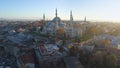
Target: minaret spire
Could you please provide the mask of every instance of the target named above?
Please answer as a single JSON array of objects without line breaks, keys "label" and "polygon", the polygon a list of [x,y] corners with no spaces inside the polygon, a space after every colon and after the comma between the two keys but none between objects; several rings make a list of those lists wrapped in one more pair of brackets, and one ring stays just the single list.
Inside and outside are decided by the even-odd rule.
[{"label": "minaret spire", "polygon": [[72,10],[70,12],[70,21],[72,22],[73,21]]},{"label": "minaret spire", "polygon": [[43,19],[45,22],[45,14],[43,14]]},{"label": "minaret spire", "polygon": [[86,22],[86,17],[85,15],[84,22]]},{"label": "minaret spire", "polygon": [[56,18],[57,16],[57,7],[56,9]]}]

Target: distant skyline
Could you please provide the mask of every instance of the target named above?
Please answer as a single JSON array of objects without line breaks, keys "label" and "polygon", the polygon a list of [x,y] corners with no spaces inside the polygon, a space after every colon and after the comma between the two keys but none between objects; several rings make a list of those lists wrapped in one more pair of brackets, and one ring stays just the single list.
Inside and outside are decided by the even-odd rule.
[{"label": "distant skyline", "polygon": [[74,20],[83,20],[86,15],[87,19],[87,20],[92,21],[105,21],[120,22],[120,0],[0,0],[0,18],[9,19],[32,19],[37,20],[42,19],[44,13],[47,20],[49,20],[53,19],[55,16],[55,11],[56,7],[58,11],[58,16],[63,20],[69,20],[70,16],[70,11],[72,10]]}]

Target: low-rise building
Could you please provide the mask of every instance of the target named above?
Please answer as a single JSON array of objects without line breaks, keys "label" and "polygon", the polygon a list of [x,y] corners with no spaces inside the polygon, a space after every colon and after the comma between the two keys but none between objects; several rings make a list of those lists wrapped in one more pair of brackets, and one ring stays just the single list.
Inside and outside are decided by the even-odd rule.
[{"label": "low-rise building", "polygon": [[64,60],[64,62],[66,66],[66,68],[84,68],[82,64],[80,62],[78,58],[74,57],[65,57]]},{"label": "low-rise building", "polygon": [[17,60],[18,68],[35,68],[35,60],[33,55],[31,54],[26,54],[19,56]]}]

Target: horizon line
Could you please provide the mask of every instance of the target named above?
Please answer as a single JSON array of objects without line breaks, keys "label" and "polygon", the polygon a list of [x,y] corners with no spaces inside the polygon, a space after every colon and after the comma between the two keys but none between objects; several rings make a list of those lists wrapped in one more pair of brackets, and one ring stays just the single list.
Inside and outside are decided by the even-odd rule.
[{"label": "horizon line", "polygon": [[[18,18],[20,19],[16,18],[18,19],[14,18],[9,19],[11,18],[0,18],[0,21],[6,20],[7,21],[39,21],[44,20],[42,18],[38,19],[39,18],[33,19],[35,18],[29,19],[31,18]],[[97,20],[87,19],[88,22],[102,22],[115,23],[120,23],[120,21],[113,21],[101,20]],[[81,19],[77,20],[79,19],[74,19],[74,21],[84,21],[84,19]],[[63,19],[60,21],[71,21],[68,19]],[[46,21],[49,21],[53,19],[51,19],[46,19]]]}]

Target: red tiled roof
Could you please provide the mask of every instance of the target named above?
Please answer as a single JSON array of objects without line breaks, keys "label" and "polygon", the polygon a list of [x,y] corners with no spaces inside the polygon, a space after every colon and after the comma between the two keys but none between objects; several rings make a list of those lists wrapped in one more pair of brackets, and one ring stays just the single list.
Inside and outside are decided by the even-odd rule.
[{"label": "red tiled roof", "polygon": [[25,48],[25,46],[18,46],[16,47],[20,49]]},{"label": "red tiled roof", "polygon": [[25,64],[30,63],[35,63],[35,60],[33,55],[27,54],[23,54],[25,55],[20,56],[21,61]]},{"label": "red tiled roof", "polygon": [[17,46],[18,49],[23,50],[23,49],[26,50],[32,50],[34,48],[28,48],[24,46]]}]

